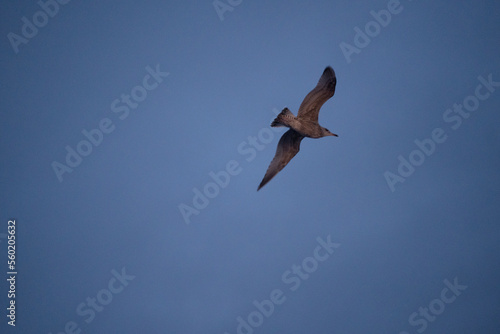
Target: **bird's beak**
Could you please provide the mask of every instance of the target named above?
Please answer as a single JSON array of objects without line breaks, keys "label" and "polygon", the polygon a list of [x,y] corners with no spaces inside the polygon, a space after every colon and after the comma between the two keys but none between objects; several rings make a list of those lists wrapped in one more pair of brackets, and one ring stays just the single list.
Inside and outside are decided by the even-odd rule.
[{"label": "bird's beak", "polygon": [[330,135],[333,136],[338,137],[338,135],[333,133]]}]

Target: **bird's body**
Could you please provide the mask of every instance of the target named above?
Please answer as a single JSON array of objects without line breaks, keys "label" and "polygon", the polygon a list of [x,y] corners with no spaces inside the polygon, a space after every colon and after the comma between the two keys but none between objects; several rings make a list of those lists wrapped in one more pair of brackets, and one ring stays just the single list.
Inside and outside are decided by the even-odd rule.
[{"label": "bird's body", "polygon": [[275,156],[257,190],[259,190],[287,165],[290,160],[299,152],[300,147],[300,143],[304,137],[315,138],[319,138],[327,136],[337,136],[325,128],[319,125],[318,120],[319,111],[322,105],[330,98],[334,95],[336,84],[336,78],[335,73],[331,67],[327,67],[324,71],[316,87],[307,95],[302,103],[296,116],[286,107],[282,111],[271,124],[272,127],[279,127],[283,126],[291,128],[280,138]]},{"label": "bird's body", "polygon": [[285,117],[280,117],[281,113],[273,122],[271,126],[275,127],[284,126],[288,127],[294,130],[300,134],[305,137],[314,138],[320,138],[329,135],[326,129],[319,125],[319,123],[313,121],[301,119],[300,117],[296,117],[286,108],[281,112],[289,114]]}]

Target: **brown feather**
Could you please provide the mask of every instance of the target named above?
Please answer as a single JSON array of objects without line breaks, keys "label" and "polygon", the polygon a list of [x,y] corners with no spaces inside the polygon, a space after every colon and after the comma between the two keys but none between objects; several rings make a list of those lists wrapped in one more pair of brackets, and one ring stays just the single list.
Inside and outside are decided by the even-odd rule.
[{"label": "brown feather", "polygon": [[284,133],[279,142],[277,148],[275,156],[269,166],[263,179],[258,188],[258,190],[271,180],[275,175],[279,173],[300,150],[300,142],[304,137],[294,130],[291,129]]},{"label": "brown feather", "polygon": [[329,65],[324,71],[318,83],[314,89],[310,92],[306,96],[300,106],[297,115],[297,117],[301,119],[316,122],[318,122],[318,116],[321,106],[329,99],[333,96],[335,92],[336,82],[336,76],[334,71]]}]

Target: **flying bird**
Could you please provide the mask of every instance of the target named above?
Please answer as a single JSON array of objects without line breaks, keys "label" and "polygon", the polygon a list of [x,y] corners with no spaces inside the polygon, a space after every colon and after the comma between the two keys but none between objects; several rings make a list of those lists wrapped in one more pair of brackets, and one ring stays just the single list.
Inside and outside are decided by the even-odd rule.
[{"label": "flying bird", "polygon": [[287,127],[290,129],[283,134],[278,144],[275,156],[269,166],[264,177],[257,190],[259,190],[266,184],[287,165],[292,158],[299,152],[300,147],[300,143],[304,137],[315,138],[319,138],[327,136],[333,136],[338,137],[338,135],[319,125],[318,120],[318,116],[320,109],[324,103],[334,95],[336,84],[336,78],[334,70],[329,65],[324,71],[315,88],[307,94],[300,106],[296,117],[286,106],[271,124],[271,127]]}]

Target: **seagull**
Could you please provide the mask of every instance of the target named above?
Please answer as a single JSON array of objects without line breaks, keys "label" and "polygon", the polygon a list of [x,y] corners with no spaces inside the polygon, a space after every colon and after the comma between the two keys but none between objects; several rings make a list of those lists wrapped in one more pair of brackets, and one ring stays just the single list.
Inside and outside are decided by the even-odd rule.
[{"label": "seagull", "polygon": [[327,136],[333,136],[338,137],[338,135],[319,125],[318,120],[318,116],[320,109],[324,103],[334,95],[336,84],[336,78],[334,70],[329,65],[324,71],[315,88],[307,94],[300,106],[296,117],[286,106],[271,124],[271,127],[287,127],[290,129],[283,134],[278,144],[275,156],[269,166],[264,177],[257,190],[259,190],[266,184],[287,165],[292,158],[299,152],[300,147],[300,143],[304,137],[315,138],[319,138]]}]

